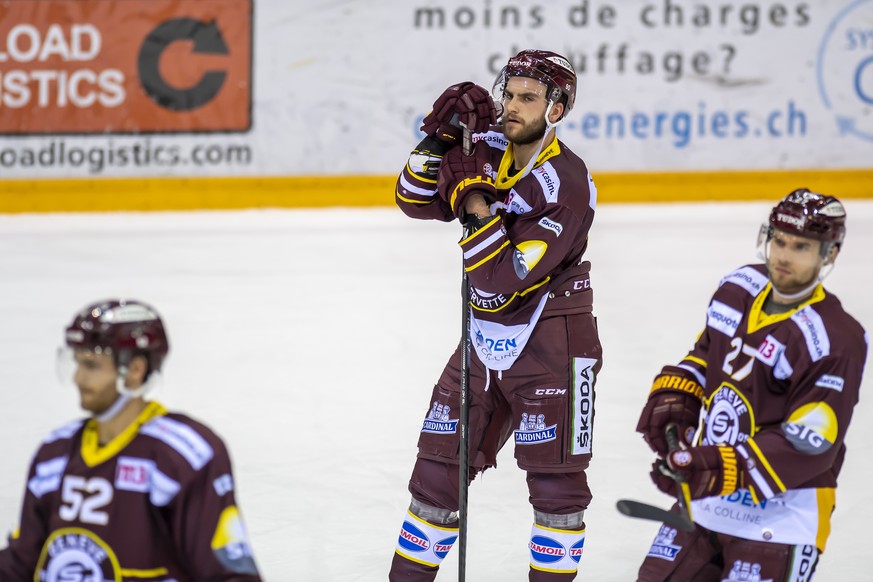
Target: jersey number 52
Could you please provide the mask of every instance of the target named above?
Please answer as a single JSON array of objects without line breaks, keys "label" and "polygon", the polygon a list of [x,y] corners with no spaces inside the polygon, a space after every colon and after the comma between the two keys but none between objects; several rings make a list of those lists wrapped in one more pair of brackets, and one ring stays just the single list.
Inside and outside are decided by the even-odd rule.
[{"label": "jersey number 52", "polygon": [[65,520],[100,525],[107,525],[109,518],[108,513],[100,510],[112,502],[113,492],[112,485],[105,479],[98,477],[87,479],[78,476],[66,475],[62,487],[62,504],[59,510],[59,516]]}]

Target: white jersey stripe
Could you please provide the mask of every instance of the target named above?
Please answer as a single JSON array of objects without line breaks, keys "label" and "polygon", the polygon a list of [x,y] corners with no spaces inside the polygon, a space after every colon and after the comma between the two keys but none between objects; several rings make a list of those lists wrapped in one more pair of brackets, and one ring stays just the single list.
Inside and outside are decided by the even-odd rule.
[{"label": "white jersey stripe", "polygon": [[505,236],[501,230],[496,230],[495,232],[483,241],[463,253],[463,258],[466,259],[472,257],[481,252]]},{"label": "white jersey stripe", "polygon": [[811,306],[807,306],[791,316],[791,320],[798,326],[804,336],[810,356],[813,362],[819,361],[830,354],[830,346],[829,337],[821,317]]},{"label": "white jersey stripe", "polygon": [[82,426],[84,424],[84,420],[78,420],[69,423],[51,432],[48,437],[44,440],[44,444],[46,444],[59,440],[71,438]]},{"label": "white jersey stripe", "polygon": [[[775,494],[760,471],[756,468],[748,469],[747,470],[755,483],[763,495],[766,500],[774,496]],[[743,445],[737,445],[736,449],[747,462],[746,464],[748,468],[749,453]]]},{"label": "white jersey stripe", "polygon": [[736,270],[722,279],[721,284],[728,283],[732,283],[741,287],[747,291],[751,296],[756,296],[764,289],[770,278],[751,267],[747,266]]},{"label": "white jersey stripe", "polygon": [[704,376],[697,371],[694,367],[684,364],[679,364],[677,367],[681,368],[693,374],[697,380],[700,385],[704,387],[706,386],[706,381]]},{"label": "white jersey stripe", "polygon": [[140,433],[161,440],[173,448],[187,460],[195,470],[199,470],[212,459],[214,453],[212,448],[193,428],[178,421],[163,416],[154,419],[141,427]]},{"label": "white jersey stripe", "polygon": [[419,195],[428,197],[432,197],[436,194],[437,190],[435,189],[432,190],[421,188],[412,184],[401,174],[400,179],[400,183],[403,188],[409,192]]},{"label": "white jersey stripe", "polygon": [[39,498],[48,493],[58,490],[61,484],[61,480],[68,460],[68,456],[61,456],[37,464],[35,468],[36,475],[28,481],[28,488],[35,497]]},{"label": "white jersey stripe", "polygon": [[168,505],[181,489],[181,485],[176,481],[166,475],[155,467],[151,472],[150,479],[149,497],[152,504],[160,507]]}]

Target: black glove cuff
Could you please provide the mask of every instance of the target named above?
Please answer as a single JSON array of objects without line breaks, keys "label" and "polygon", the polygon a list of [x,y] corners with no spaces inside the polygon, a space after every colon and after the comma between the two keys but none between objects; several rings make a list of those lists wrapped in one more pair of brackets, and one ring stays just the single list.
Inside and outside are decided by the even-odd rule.
[{"label": "black glove cuff", "polygon": [[414,149],[421,152],[428,152],[441,157],[445,155],[455,144],[448,143],[433,136],[426,136]]}]

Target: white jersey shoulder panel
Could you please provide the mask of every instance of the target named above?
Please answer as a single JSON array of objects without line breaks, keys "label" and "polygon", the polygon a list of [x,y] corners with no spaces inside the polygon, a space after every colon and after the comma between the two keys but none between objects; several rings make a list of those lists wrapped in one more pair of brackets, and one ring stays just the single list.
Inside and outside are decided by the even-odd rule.
[{"label": "white jersey shoulder panel", "polygon": [[140,433],[154,438],[163,442],[175,450],[186,459],[195,470],[199,470],[209,462],[214,457],[214,451],[212,447],[194,428],[180,421],[163,416],[150,421],[141,427]]}]

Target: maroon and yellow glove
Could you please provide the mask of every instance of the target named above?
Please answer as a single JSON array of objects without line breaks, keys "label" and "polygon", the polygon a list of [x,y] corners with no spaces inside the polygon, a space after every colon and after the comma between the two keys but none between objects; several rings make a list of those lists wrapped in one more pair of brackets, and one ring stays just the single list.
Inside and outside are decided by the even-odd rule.
[{"label": "maroon and yellow glove", "polygon": [[670,451],[664,460],[659,459],[652,465],[651,477],[656,486],[662,491],[669,494],[676,494],[677,482],[688,483],[691,500],[714,496],[727,495],[746,486],[747,476],[745,469],[738,464],[738,456],[733,446],[723,445],[708,445]]},{"label": "maroon and yellow glove", "polygon": [[703,389],[689,372],[674,366],[665,366],[661,373],[655,379],[648,400],[639,418],[636,431],[642,433],[644,439],[659,456],[664,457],[669,449],[666,439],[666,427],[674,423],[678,426],[680,442],[690,446],[699,422],[699,416],[702,403]]},{"label": "maroon and yellow glove", "polygon": [[437,181],[437,189],[440,197],[451,206],[453,214],[458,218],[464,218],[467,198],[472,194],[477,192],[483,195],[489,204],[496,199],[496,188],[494,180],[491,176],[493,172],[490,160],[490,149],[483,141],[477,141],[474,145],[472,155],[465,155],[460,148],[453,148],[444,155],[439,171]]},{"label": "maroon and yellow glove", "polygon": [[486,89],[471,82],[463,82],[447,88],[434,103],[432,111],[424,117],[421,131],[428,135],[452,144],[460,143],[462,134],[461,122],[473,133],[483,132],[496,122],[496,110],[492,97]]}]

